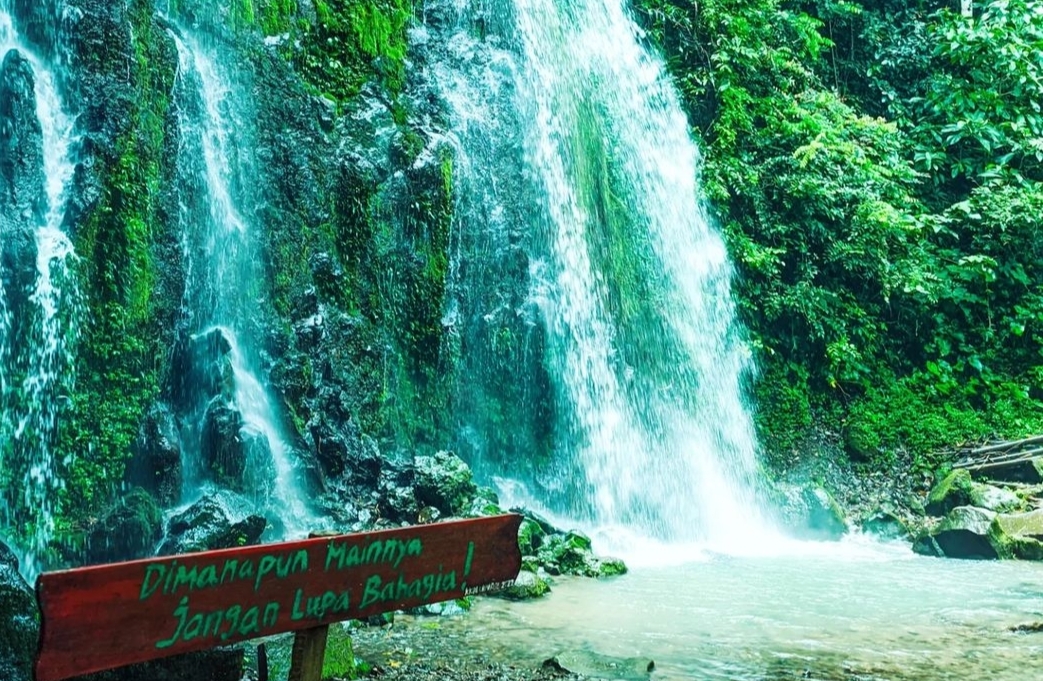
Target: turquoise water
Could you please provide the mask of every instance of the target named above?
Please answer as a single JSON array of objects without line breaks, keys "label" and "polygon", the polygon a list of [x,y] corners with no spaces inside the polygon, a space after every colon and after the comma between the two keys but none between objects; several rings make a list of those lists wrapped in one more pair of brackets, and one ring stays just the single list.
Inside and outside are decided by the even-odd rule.
[{"label": "turquoise water", "polygon": [[765,557],[706,556],[695,562],[662,567],[638,567],[626,576],[606,581],[558,579],[549,598],[522,604],[482,598],[469,616],[447,626],[467,628],[467,640],[482,652],[504,661],[534,665],[563,651],[582,650],[612,657],[644,657],[657,663],[651,679],[762,680],[801,678],[870,681],[890,680],[1029,681],[1043,678],[1043,633],[1015,633],[1010,628],[1043,621],[1043,563],[953,561],[915,556],[905,546],[852,543],[808,546],[806,553]]}]

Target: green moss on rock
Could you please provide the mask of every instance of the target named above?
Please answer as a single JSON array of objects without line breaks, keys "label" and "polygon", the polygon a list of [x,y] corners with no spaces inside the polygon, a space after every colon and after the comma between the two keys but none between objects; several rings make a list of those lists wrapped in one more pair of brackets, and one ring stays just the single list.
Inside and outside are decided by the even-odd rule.
[{"label": "green moss on rock", "polygon": [[506,589],[495,594],[499,597],[509,600],[519,601],[524,600],[531,600],[542,597],[550,592],[550,586],[547,581],[534,572],[522,570],[512,585]]},{"label": "green moss on rock", "polygon": [[951,472],[936,485],[930,492],[926,506],[926,510],[929,514],[937,516],[944,516],[957,507],[972,505],[972,480],[970,474],[965,470],[959,469]]}]

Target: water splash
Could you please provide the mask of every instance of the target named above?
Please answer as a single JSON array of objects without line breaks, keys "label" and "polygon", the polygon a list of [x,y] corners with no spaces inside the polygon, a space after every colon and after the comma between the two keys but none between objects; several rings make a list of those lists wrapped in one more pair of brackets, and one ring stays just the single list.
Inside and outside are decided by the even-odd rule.
[{"label": "water splash", "polygon": [[[186,286],[182,309],[195,338],[218,332],[226,344],[232,384],[229,407],[235,409],[243,419],[239,438],[245,442],[262,441],[266,461],[248,460],[246,475],[250,494],[261,510],[281,518],[287,535],[295,537],[317,528],[319,523],[304,500],[299,480],[301,473],[271,394],[255,370],[258,361],[250,326],[263,319],[262,271],[256,244],[240,209],[237,188],[248,171],[238,153],[236,131],[246,130],[245,122],[238,118],[239,96],[222,70],[220,60],[189,33],[173,34],[180,60],[177,89],[181,145],[179,160],[180,217],[186,268]],[[196,429],[185,450],[186,497],[197,495],[208,485],[206,466],[200,460],[202,429],[198,425],[209,405],[196,405]]]},{"label": "water splash", "polygon": [[[22,339],[10,338],[14,313],[5,302],[0,305],[0,387],[5,415],[0,429],[0,453],[8,457],[3,466],[10,471],[17,471],[15,479],[7,481],[20,491],[20,500],[9,494],[6,512],[13,527],[25,529],[22,570],[30,579],[40,571],[55,529],[56,496],[65,486],[61,473],[72,461],[55,461],[59,415],[74,387],[76,348],[85,307],[74,272],[78,261],[71,241],[63,229],[66,205],[66,191],[75,170],[72,149],[75,142],[73,120],[62,104],[54,70],[19,38],[10,9],[0,4],[0,56],[15,48],[28,60],[35,78],[36,113],[42,132],[44,188],[47,210],[35,229],[36,277]],[[20,391],[4,372],[21,374]]]},{"label": "water splash", "polygon": [[[525,200],[531,298],[546,333],[543,363],[554,384],[554,456],[531,495],[544,508],[586,527],[625,527],[661,541],[721,546],[773,534],[757,499],[757,444],[741,381],[752,368],[734,312],[731,290],[732,270],[723,240],[709,220],[697,182],[701,161],[676,94],[660,59],[645,49],[640,31],[620,0],[503,0],[496,2],[456,2],[456,10],[472,20],[450,40],[475,41],[473,23],[480,19],[499,55],[508,55],[514,68],[485,71],[499,83],[507,73],[513,93],[512,112],[484,111],[482,124],[487,134],[505,114],[518,120],[525,172],[485,207],[489,215],[506,202]],[[439,78],[454,115],[454,128],[473,126],[474,116],[460,108],[454,80]],[[529,197],[512,185],[535,189]]]}]

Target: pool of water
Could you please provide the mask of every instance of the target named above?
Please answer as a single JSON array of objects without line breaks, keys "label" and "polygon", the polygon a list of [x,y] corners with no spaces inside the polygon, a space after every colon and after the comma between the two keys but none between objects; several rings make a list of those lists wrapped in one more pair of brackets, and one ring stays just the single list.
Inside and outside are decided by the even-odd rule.
[{"label": "pool of water", "polygon": [[743,681],[803,678],[836,680],[1043,681],[1043,632],[1016,632],[1017,626],[1043,622],[1043,564],[1019,562],[980,562],[925,558],[912,554],[908,547],[854,540],[836,544],[810,544],[770,556],[740,556],[705,553],[658,567],[639,563],[628,575],[610,580],[558,579],[549,598],[517,604],[495,599],[479,599],[470,615],[445,626],[465,628],[469,645],[496,660],[533,665],[564,651],[582,651],[612,657],[642,657],[656,662],[652,680],[682,679]]}]

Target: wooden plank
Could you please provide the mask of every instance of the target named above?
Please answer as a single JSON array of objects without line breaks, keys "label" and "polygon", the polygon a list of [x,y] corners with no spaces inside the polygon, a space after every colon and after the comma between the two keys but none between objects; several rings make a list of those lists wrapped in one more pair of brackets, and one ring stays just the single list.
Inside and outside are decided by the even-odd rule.
[{"label": "wooden plank", "polygon": [[296,631],[348,619],[360,619],[384,612],[452,599],[499,588],[513,582],[521,566],[516,534],[522,519],[517,514],[410,527],[402,529],[205,552],[42,574],[35,585],[42,615],[40,646],[35,668],[37,681],[51,681],[288,631]]},{"label": "wooden plank", "polygon": [[295,636],[291,657],[291,667],[289,672],[288,681],[321,681],[321,675],[328,636],[329,624],[314,628],[298,631]]}]

